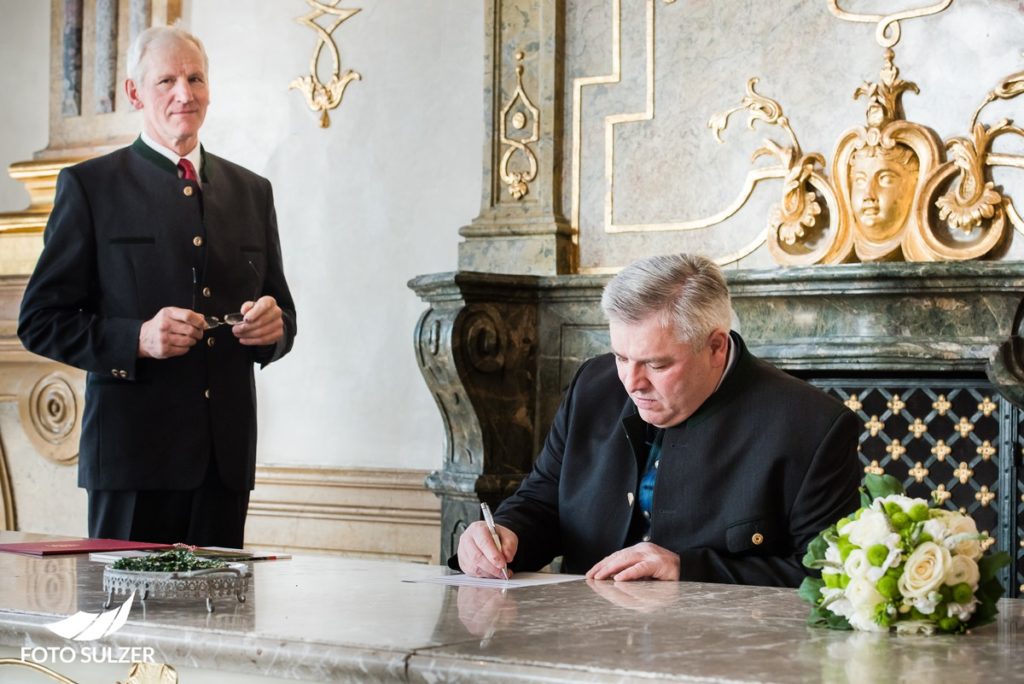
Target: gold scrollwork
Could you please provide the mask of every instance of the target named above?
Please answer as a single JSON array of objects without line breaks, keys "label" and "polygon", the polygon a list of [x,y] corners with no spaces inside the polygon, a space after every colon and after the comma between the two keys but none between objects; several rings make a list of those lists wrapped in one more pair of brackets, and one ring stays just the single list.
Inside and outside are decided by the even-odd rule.
[{"label": "gold scrollwork", "polygon": [[[330,125],[328,111],[339,106],[349,82],[362,79],[361,75],[357,72],[350,70],[341,71],[340,55],[331,35],[338,26],[359,12],[361,8],[351,9],[338,7],[342,0],[335,0],[330,3],[313,0],[305,0],[313,10],[295,21],[314,30],[319,35],[311,57],[309,75],[298,77],[289,84],[289,89],[298,89],[305,97],[308,105],[313,112],[320,112],[319,126],[325,128]],[[332,71],[330,81],[325,84],[318,78],[317,69],[320,56],[324,46],[328,47],[332,57]],[[315,21],[323,15],[330,15],[335,17],[326,29]]]},{"label": "gold scrollwork", "polygon": [[[539,119],[540,115],[539,109],[532,103],[523,86],[524,67],[518,63],[515,68],[516,80],[516,88],[512,96],[501,110],[499,118],[499,141],[505,148],[500,161],[499,172],[501,179],[507,186],[509,194],[516,200],[522,199],[529,191],[529,183],[536,178],[538,167],[536,156],[530,146],[540,139]],[[526,161],[528,169],[514,171],[510,169],[510,164],[517,151]],[[513,137],[508,134],[509,124],[513,130],[522,131],[529,126],[530,132],[524,137]],[[517,62],[521,62],[524,56],[523,52],[517,52],[515,56]]]},{"label": "gold scrollwork", "polygon": [[712,117],[708,124],[717,141],[731,114],[742,109],[750,110],[749,129],[757,119],[783,128],[792,144],[786,147],[769,140],[753,155],[774,154],[785,170],[782,202],[771,207],[767,234],[769,250],[776,262],[786,265],[892,260],[941,261],[976,259],[997,253],[1008,237],[1007,220],[1024,235],[1024,221],[991,177],[990,166],[1008,166],[1024,169],[1024,155],[996,153],[991,150],[994,139],[1009,134],[1024,137],[1024,130],[1005,119],[989,127],[977,121],[987,102],[1012,99],[1024,93],[1024,71],[1007,76],[988,94],[971,119],[972,136],[953,138],[944,143],[932,129],[905,119],[901,97],[907,92],[919,92],[917,85],[900,78],[892,47],[899,39],[899,20],[941,13],[952,0],[888,15],[853,14],[840,9],[836,0],[829,0],[834,14],[847,21],[879,22],[878,39],[885,49],[879,81],[858,86],[853,97],[867,99],[866,125],[847,129],[838,139],[832,157],[829,179],[816,169],[825,164],[821,155],[802,153],[779,103],[754,92],[757,79],[750,79],[741,105]]},{"label": "gold scrollwork", "polygon": [[876,34],[876,40],[881,47],[890,48],[900,41],[901,34],[899,20],[929,16],[942,12],[952,4],[953,0],[946,0],[924,7],[906,10],[888,15],[872,15],[849,12],[839,7],[839,0],[829,0],[829,9],[837,17],[847,21],[863,23],[877,23]]},{"label": "gold scrollwork", "polygon": [[74,391],[66,379],[56,374],[51,374],[38,381],[31,391],[28,408],[31,423],[37,434],[50,444],[58,445],[62,443],[71,435],[78,419],[78,407]]}]

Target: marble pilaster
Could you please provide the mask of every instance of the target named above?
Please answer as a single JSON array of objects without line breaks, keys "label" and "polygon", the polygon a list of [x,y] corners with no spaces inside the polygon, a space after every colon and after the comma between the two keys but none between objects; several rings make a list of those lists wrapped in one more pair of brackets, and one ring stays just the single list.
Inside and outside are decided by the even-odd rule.
[{"label": "marble pilaster", "polygon": [[483,193],[481,214],[459,232],[464,240],[459,246],[459,266],[461,270],[524,274],[547,274],[574,272],[577,252],[569,225],[561,209],[561,157],[560,152],[563,100],[560,48],[564,6],[563,0],[488,0],[485,15],[485,140],[483,160]]}]

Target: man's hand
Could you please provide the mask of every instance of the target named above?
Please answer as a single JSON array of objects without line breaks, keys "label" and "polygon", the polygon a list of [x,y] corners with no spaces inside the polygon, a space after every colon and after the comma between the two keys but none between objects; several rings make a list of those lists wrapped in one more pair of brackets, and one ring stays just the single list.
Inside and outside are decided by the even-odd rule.
[{"label": "man's hand", "polygon": [[458,555],[459,565],[463,572],[471,576],[489,578],[503,578],[502,571],[515,556],[518,546],[518,536],[510,530],[500,525],[495,526],[503,550],[498,550],[485,523],[477,521],[470,525],[459,539]]},{"label": "man's hand", "polygon": [[626,581],[642,579],[652,579],[678,581],[680,574],[680,560],[678,555],[664,548],[649,542],[643,542],[611,554],[594,565],[586,574],[587,579],[601,580],[610,578],[616,581]]},{"label": "man's hand", "polygon": [[138,358],[146,358],[165,359],[183,355],[202,338],[205,327],[204,316],[193,311],[176,307],[164,307],[153,318],[143,323],[139,333]]},{"label": "man's hand", "polygon": [[256,302],[248,301],[244,302],[240,308],[240,312],[244,315],[244,321],[232,327],[232,332],[241,344],[249,346],[259,346],[272,344],[283,338],[285,330],[282,311],[274,297],[268,295],[259,298]]}]

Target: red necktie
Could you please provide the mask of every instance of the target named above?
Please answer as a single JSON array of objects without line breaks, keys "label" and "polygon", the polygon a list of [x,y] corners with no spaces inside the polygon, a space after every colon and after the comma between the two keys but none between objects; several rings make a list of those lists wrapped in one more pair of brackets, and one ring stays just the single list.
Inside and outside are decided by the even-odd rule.
[{"label": "red necktie", "polygon": [[182,176],[185,180],[189,180],[198,183],[199,180],[193,165],[187,158],[181,158],[178,163],[178,168],[182,171]]}]

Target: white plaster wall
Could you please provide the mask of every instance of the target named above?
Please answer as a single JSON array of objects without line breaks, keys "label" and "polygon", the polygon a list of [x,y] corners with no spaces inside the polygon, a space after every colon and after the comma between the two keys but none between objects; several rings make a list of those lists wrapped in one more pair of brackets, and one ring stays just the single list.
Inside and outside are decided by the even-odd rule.
[{"label": "white plaster wall", "polygon": [[29,197],[24,185],[11,179],[6,170],[12,162],[29,160],[34,152],[46,147],[48,131],[49,61],[49,30],[50,16],[49,3],[36,0],[0,0],[0,91],[3,103],[0,119],[0,211],[18,211],[28,207]]},{"label": "white plaster wall", "polygon": [[[328,128],[323,130],[297,90],[288,91],[290,81],[308,71],[316,34],[294,20],[310,10],[301,0],[250,0],[243,4],[194,0],[184,5],[184,22],[205,42],[209,56],[212,102],[201,138],[209,150],[245,165],[273,181],[286,270],[297,305],[299,333],[292,354],[257,374],[259,401],[259,459],[261,463],[380,467],[439,468],[444,437],[440,417],[414,360],[413,328],[425,306],[405,285],[417,274],[456,270],[458,228],[470,222],[479,210],[481,157],[483,134],[483,3],[460,0],[432,0],[428,3],[369,0],[344,5],[364,8],[333,33],[341,52],[342,67],[360,72],[362,80],[351,83]],[[325,49],[321,67],[330,70],[330,56]]]},{"label": "white plaster wall", "polygon": [[[257,374],[259,401],[259,459],[260,463],[431,469],[440,466],[443,441],[442,421],[415,363],[412,329],[425,306],[405,285],[415,275],[456,270],[458,230],[479,212],[483,131],[483,5],[463,0],[402,1],[372,0],[344,4],[364,9],[334,32],[344,67],[359,71],[364,79],[351,84],[328,129],[321,129],[300,92],[287,90],[291,80],[308,72],[316,34],[294,20],[310,10],[303,0],[248,0],[244,3],[185,0],[182,22],[205,42],[210,60],[212,102],[201,137],[208,150],[242,164],[273,181],[286,270],[297,304],[299,333],[292,354]],[[0,165],[27,159],[47,146],[49,3],[42,0],[0,0],[0,81],[5,103],[0,130]],[[5,175],[0,184],[0,212],[27,207],[27,191]],[[330,70],[330,55],[324,50],[322,67]]]}]

